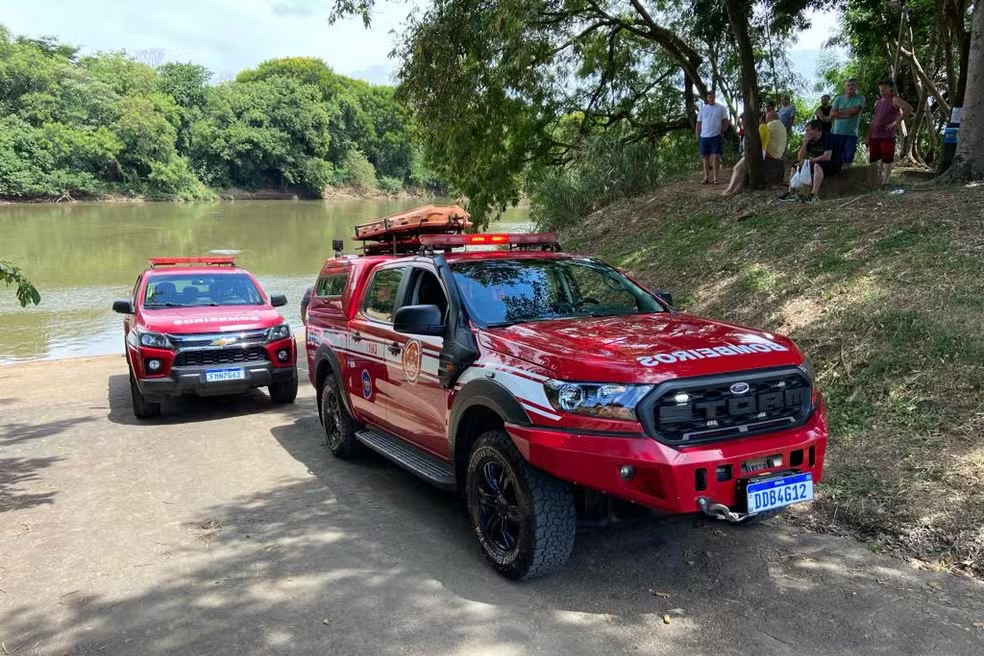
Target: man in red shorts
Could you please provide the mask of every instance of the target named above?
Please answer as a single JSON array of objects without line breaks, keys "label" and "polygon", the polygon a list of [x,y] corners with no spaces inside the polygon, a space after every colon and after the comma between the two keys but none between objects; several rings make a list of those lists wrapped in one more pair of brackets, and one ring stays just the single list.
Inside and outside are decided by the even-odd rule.
[{"label": "man in red shorts", "polygon": [[870,126],[868,141],[869,159],[871,163],[881,162],[881,168],[879,174],[881,184],[885,185],[889,183],[895,157],[895,137],[898,124],[912,112],[912,107],[895,93],[894,81],[890,78],[886,78],[879,83],[879,97],[875,105]]}]

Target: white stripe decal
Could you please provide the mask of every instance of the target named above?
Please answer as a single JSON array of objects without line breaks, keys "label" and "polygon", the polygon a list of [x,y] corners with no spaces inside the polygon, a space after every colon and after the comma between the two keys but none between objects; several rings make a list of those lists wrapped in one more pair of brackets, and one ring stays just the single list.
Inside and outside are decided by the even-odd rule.
[{"label": "white stripe decal", "polygon": [[[543,408],[552,408],[547,398],[542,383],[538,382],[498,369],[494,369],[490,372],[491,367],[487,365],[483,367],[471,367],[463,373],[459,380],[462,385],[466,384],[472,380],[487,378],[486,373],[494,373],[494,381],[502,385],[516,397]],[[539,414],[544,414],[542,410]]]},{"label": "white stripe decal", "polygon": [[540,409],[526,403],[520,404],[528,411],[544,416],[548,418],[556,421],[562,418],[558,415],[541,410]]}]

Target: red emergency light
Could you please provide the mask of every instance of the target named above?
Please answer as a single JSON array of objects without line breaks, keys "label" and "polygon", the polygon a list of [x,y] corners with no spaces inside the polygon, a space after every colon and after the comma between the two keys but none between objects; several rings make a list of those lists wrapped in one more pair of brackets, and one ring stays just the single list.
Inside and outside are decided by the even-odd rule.
[{"label": "red emergency light", "polygon": [[233,266],[236,260],[236,256],[209,256],[205,257],[169,257],[147,258],[151,267],[191,265],[216,266]]},{"label": "red emergency light", "polygon": [[420,245],[425,247],[442,248],[461,246],[479,245],[556,246],[559,242],[553,233],[502,233],[498,234],[479,234],[421,235],[419,239]]}]

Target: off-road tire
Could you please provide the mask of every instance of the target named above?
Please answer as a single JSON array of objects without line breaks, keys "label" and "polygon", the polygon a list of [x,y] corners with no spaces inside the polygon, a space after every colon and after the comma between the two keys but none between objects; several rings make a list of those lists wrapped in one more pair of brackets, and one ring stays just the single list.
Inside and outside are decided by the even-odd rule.
[{"label": "off-road tire", "polygon": [[298,391],[298,380],[296,374],[291,381],[272,384],[268,388],[270,397],[273,402],[279,404],[290,404],[295,402]]},{"label": "off-road tire", "polygon": [[[329,376],[323,384],[319,401],[320,414],[326,445],[335,456],[341,458],[350,458],[361,451],[361,443],[356,439],[355,434],[360,427],[347,411],[336,380],[333,376]],[[337,431],[332,429],[337,426]]]},{"label": "off-road tire", "polygon": [[[484,555],[494,569],[507,578],[514,580],[524,580],[547,575],[563,567],[568,560],[574,544],[576,517],[574,495],[570,485],[528,464],[505,431],[497,429],[482,434],[476,441],[469,457],[466,484],[466,498],[469,516]],[[494,544],[482,527],[483,513],[480,499],[486,472],[485,467],[492,462],[509,476],[515,486],[515,499],[519,517],[515,548],[505,551]]]},{"label": "off-road tire", "polygon": [[149,419],[161,416],[161,402],[149,402],[140,391],[138,387],[134,376],[131,369],[129,375],[130,391],[132,407],[134,416],[138,419]]}]

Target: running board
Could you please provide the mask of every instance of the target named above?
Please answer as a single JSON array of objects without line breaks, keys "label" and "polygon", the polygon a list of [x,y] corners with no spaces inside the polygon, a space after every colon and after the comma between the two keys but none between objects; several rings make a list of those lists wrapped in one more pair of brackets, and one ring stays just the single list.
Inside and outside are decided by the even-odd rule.
[{"label": "running board", "polygon": [[457,489],[454,472],[450,464],[444,462],[416,447],[400,439],[377,430],[365,429],[355,433],[355,437],[363,444],[424,480],[443,489],[453,490]]}]

